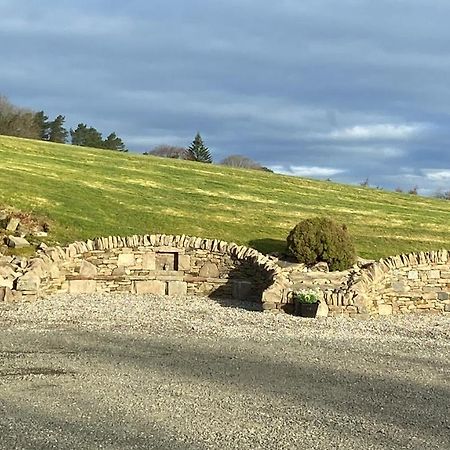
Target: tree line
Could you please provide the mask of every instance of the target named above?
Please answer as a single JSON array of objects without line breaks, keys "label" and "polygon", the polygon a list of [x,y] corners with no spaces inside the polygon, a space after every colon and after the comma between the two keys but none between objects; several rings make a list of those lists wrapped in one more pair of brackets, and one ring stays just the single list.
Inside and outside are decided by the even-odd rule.
[{"label": "tree line", "polygon": [[[195,161],[206,163],[213,163],[211,153],[204,143],[200,133],[197,133],[193,141],[190,146],[186,148],[178,146],[164,144],[156,146],[150,151],[144,153],[144,155],[148,155],[175,159],[179,159]],[[235,154],[237,155],[231,155],[222,160],[219,164],[231,167],[260,170],[272,172],[272,170],[245,156]]]},{"label": "tree line", "polygon": [[44,111],[36,112],[30,109],[15,106],[5,97],[0,95],[0,135],[6,135],[32,139],[44,140],[57,143],[70,143],[73,145],[107,149],[125,152],[128,151],[125,146],[121,138],[117,136],[115,132],[110,133],[104,140],[101,132],[94,128],[83,123],[79,123],[77,127],[68,131],[64,126],[65,122],[65,116],[59,114],[51,121]]}]

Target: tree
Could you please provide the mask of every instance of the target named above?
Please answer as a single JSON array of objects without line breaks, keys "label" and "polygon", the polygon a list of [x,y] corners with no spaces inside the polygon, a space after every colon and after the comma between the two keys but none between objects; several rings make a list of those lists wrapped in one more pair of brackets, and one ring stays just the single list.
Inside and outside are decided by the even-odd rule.
[{"label": "tree", "polygon": [[49,126],[48,117],[49,116],[45,115],[44,111],[40,111],[35,114],[35,122],[40,134],[39,138],[42,140],[47,140],[49,137]]},{"label": "tree", "polygon": [[36,113],[31,110],[17,107],[10,103],[6,97],[0,96],[0,134],[33,139],[39,139],[40,137],[41,131],[36,121],[35,117]]},{"label": "tree", "polygon": [[109,134],[105,140],[103,142],[103,148],[117,151],[126,152],[127,152],[127,150],[122,140],[117,136],[115,132]]},{"label": "tree", "polygon": [[95,128],[91,127],[88,128],[86,124],[79,123],[75,130],[72,129],[70,130],[71,142],[74,145],[90,147],[99,148],[103,148],[104,143],[102,137],[101,133],[96,130]]},{"label": "tree", "polygon": [[441,190],[437,192],[436,192],[434,196],[437,198],[445,200],[450,200],[450,190],[445,191],[441,191]]},{"label": "tree", "polygon": [[52,142],[61,143],[66,143],[68,136],[68,132],[63,126],[65,120],[65,116],[59,115],[53,120],[49,124],[48,140]]},{"label": "tree", "polygon": [[170,158],[175,159],[187,159],[188,157],[186,149],[182,147],[175,146],[163,144],[155,147],[150,151],[143,154],[146,155],[150,155],[154,156]]},{"label": "tree", "polygon": [[231,155],[222,160],[220,164],[223,165],[236,168],[244,168],[249,169],[262,170],[262,166],[257,162],[247,157],[239,155]]},{"label": "tree", "polygon": [[197,133],[190,147],[186,150],[187,154],[187,159],[200,162],[208,163],[212,163],[212,158],[208,148],[204,144],[199,132]]}]

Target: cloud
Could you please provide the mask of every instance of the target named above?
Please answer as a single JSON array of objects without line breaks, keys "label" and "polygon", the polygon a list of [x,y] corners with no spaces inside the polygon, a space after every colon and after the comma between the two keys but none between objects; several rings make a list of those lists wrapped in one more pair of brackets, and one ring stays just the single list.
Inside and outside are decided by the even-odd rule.
[{"label": "cloud", "polygon": [[446,182],[450,183],[450,168],[448,169],[443,170],[437,169],[431,169],[425,170],[423,171],[426,178],[433,181],[442,182]]},{"label": "cloud", "polygon": [[330,132],[328,136],[333,139],[342,140],[407,140],[423,132],[427,127],[423,124],[414,124],[410,125],[400,124],[373,124],[371,125],[358,125]]},{"label": "cloud", "polygon": [[335,175],[344,173],[345,170],[335,168],[312,166],[287,166],[287,167],[276,165],[268,167],[272,170],[277,173],[305,177],[330,177]]}]

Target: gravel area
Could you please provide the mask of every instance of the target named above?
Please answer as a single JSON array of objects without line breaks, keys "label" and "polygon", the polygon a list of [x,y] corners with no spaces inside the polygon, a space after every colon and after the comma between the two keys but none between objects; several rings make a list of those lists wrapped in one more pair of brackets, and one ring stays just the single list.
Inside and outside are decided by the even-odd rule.
[{"label": "gravel area", "polygon": [[410,315],[363,320],[340,318],[316,320],[252,311],[252,304],[221,304],[206,298],[158,298],[153,296],[103,295],[83,296],[60,295],[33,303],[0,304],[0,449],[359,449],[450,449],[450,316]]}]

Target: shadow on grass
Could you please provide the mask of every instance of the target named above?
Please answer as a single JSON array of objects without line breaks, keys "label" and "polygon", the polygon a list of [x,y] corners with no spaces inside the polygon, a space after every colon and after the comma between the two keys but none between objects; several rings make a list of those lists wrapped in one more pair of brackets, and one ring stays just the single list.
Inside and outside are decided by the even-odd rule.
[{"label": "shadow on grass", "polygon": [[267,238],[262,239],[255,239],[249,241],[249,246],[265,254],[272,253],[279,253],[283,254],[286,253],[286,240]]}]

